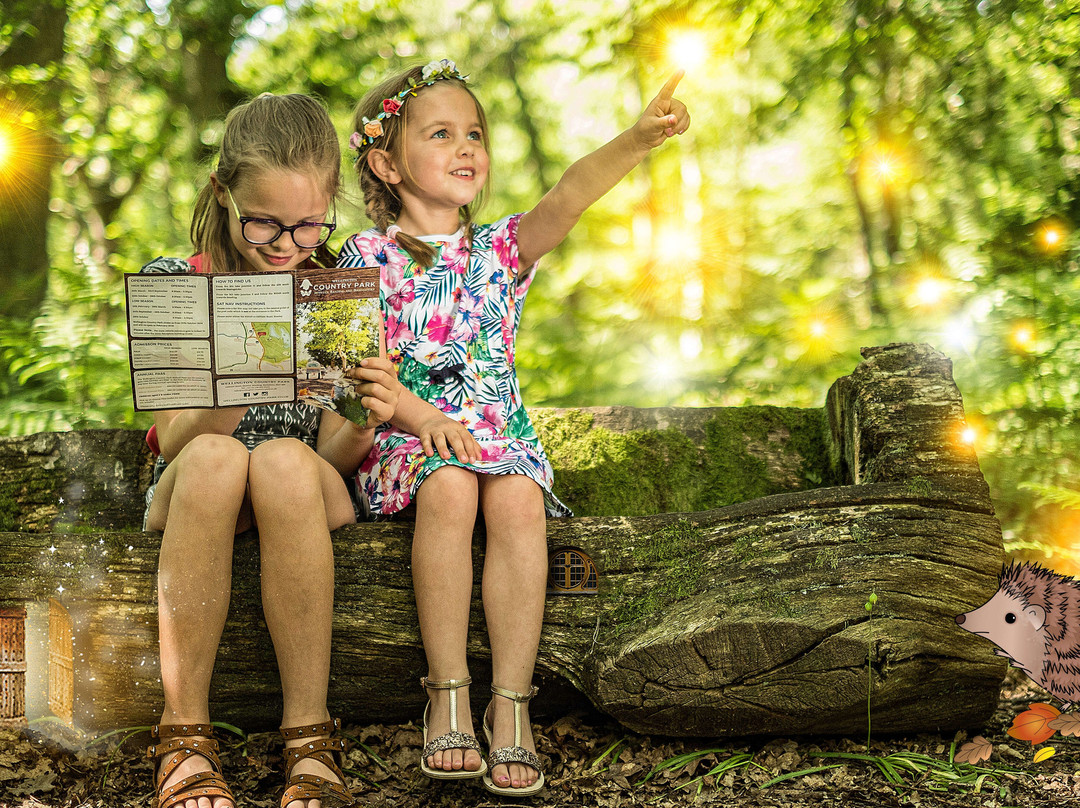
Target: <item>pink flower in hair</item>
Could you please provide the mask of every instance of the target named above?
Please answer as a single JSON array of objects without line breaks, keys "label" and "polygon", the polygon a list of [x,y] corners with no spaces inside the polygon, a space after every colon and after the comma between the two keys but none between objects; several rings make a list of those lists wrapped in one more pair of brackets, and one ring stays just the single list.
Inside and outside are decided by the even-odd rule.
[{"label": "pink flower in hair", "polygon": [[399,115],[402,102],[393,98],[383,99],[382,106],[384,112],[390,115]]}]

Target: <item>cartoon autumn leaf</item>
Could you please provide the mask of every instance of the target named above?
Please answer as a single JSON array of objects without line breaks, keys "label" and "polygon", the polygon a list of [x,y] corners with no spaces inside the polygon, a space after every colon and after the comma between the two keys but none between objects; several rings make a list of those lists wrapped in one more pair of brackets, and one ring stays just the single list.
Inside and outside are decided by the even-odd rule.
[{"label": "cartoon autumn leaf", "polygon": [[984,737],[980,735],[973,738],[973,739],[963,744],[954,756],[954,761],[974,765],[989,759],[992,752],[992,744]]},{"label": "cartoon autumn leaf", "polygon": [[1080,714],[1071,713],[1069,714],[1063,714],[1051,721],[1047,726],[1059,732],[1061,735],[1066,737],[1080,735]]},{"label": "cartoon autumn leaf", "polygon": [[1044,747],[1037,752],[1034,756],[1034,762],[1037,763],[1044,761],[1051,757],[1056,753],[1056,749],[1053,747]]},{"label": "cartoon autumn leaf", "polygon": [[1044,703],[1034,703],[1025,711],[1016,716],[1011,727],[1007,730],[1007,734],[1015,738],[1028,741],[1035,745],[1041,744],[1054,735],[1056,730],[1048,726],[1050,722],[1060,716],[1060,712],[1051,705]]}]

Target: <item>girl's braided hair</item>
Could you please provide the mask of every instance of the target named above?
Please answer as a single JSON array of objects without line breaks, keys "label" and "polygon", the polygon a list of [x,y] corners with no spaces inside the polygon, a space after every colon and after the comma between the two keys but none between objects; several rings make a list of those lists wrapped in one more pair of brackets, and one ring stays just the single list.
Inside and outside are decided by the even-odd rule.
[{"label": "girl's braided hair", "polygon": [[[401,201],[392,187],[377,176],[368,163],[368,156],[373,149],[383,149],[408,172],[406,137],[411,97],[428,89],[423,84],[423,66],[416,66],[386,80],[368,92],[361,100],[354,111],[353,132],[364,133],[365,121],[374,120],[383,110],[383,100],[394,98],[416,83],[416,93],[407,95],[402,102],[400,114],[386,116],[381,119],[382,133],[370,142],[371,138],[354,136],[355,164],[367,216],[376,226],[385,232],[397,219],[401,211]],[[434,246],[410,235],[398,232],[394,239],[416,263],[426,268],[433,264],[437,252]],[[460,214],[468,245],[472,246],[473,211],[483,206],[488,191],[486,183],[472,203],[461,208]],[[463,80],[456,77],[445,77],[438,80],[453,82],[465,90],[474,101],[481,126],[481,138],[484,148],[491,154],[486,116],[482,105]]]},{"label": "girl's braided hair", "polygon": [[[260,173],[268,170],[291,171],[317,177],[330,200],[336,198],[340,188],[341,153],[337,134],[326,110],[318,100],[303,94],[276,95],[265,93],[236,107],[228,114],[215,168],[218,182],[234,191]],[[196,199],[190,234],[195,253],[207,255],[213,272],[236,271],[241,268],[241,259],[230,237],[228,210],[219,204],[208,180]],[[313,257],[319,265],[333,267],[337,258],[325,243],[315,250]]]}]

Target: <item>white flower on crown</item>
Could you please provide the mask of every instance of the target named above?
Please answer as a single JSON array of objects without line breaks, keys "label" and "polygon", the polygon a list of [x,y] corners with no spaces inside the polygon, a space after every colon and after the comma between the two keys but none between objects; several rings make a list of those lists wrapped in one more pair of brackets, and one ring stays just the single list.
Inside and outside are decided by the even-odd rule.
[{"label": "white flower on crown", "polygon": [[434,60],[425,65],[422,72],[422,81],[428,81],[440,77],[450,77],[457,72],[456,64],[451,60],[445,58],[440,60]]}]

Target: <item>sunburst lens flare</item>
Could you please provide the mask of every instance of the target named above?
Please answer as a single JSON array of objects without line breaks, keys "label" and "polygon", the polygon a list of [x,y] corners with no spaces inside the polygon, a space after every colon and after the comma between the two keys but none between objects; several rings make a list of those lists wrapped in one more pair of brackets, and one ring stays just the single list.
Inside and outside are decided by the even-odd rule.
[{"label": "sunburst lens flare", "polygon": [[1049,254],[1056,254],[1066,247],[1067,235],[1067,230],[1060,222],[1052,220],[1043,224],[1036,233],[1036,243],[1043,251]]},{"label": "sunburst lens flare", "polygon": [[14,153],[13,142],[13,138],[7,126],[0,122],[0,172],[5,171],[9,162],[12,158]]},{"label": "sunburst lens flare", "polygon": [[669,33],[667,40],[666,56],[669,63],[674,67],[683,69],[688,73],[700,68],[704,65],[709,55],[709,48],[704,32],[687,29],[676,29]]}]

